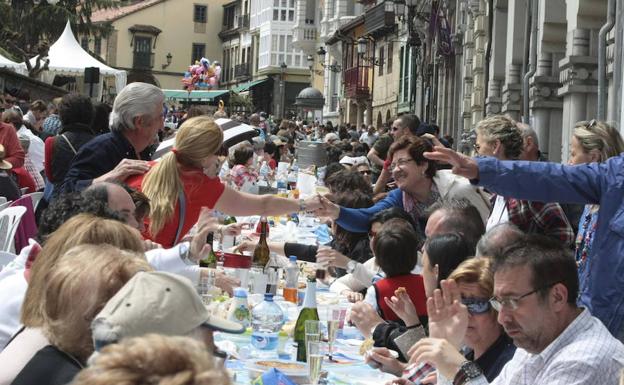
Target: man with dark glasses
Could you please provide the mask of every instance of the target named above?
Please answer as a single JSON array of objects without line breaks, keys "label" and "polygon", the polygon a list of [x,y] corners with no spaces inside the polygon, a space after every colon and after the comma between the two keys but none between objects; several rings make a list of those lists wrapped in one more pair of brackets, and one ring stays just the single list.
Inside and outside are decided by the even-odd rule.
[{"label": "man with dark glasses", "polygon": [[[612,336],[604,325],[587,310],[576,306],[579,285],[574,257],[568,251],[555,242],[542,236],[530,235],[513,244],[494,259],[492,269],[494,276],[494,294],[487,304],[484,299],[461,300],[457,283],[453,280],[443,281],[442,288],[434,293],[435,300],[428,306],[431,337],[418,342],[412,350],[411,360],[415,362],[427,361],[434,364],[438,371],[438,384],[469,385],[500,384],[528,385],[533,384],[616,384],[624,367],[624,345]],[[465,333],[467,313],[483,311],[490,306],[498,311],[498,321],[518,348],[514,356],[505,366],[498,377],[489,382],[475,363],[464,359],[456,349]],[[464,302],[463,306],[457,306],[456,302]]]}]

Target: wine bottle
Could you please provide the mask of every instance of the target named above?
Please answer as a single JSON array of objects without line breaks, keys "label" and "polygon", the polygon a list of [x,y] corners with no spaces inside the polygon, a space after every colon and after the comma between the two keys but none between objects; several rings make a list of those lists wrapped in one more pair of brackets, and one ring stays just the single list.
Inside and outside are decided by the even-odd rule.
[{"label": "wine bottle", "polygon": [[295,325],[294,340],[297,344],[297,361],[306,362],[306,354],[305,321],[310,320],[319,320],[319,317],[316,302],[316,281],[315,277],[308,277],[307,286],[304,299],[303,307],[299,314],[298,318]]},{"label": "wine bottle", "polygon": [[217,259],[216,255],[214,251],[213,243],[214,239],[214,234],[215,233],[211,232],[207,234],[206,244],[207,244],[211,246],[211,248],[210,252],[206,258],[202,259],[199,263],[200,267],[215,268],[217,265]]},{"label": "wine bottle", "polygon": [[[236,246],[236,236],[230,235],[222,234],[221,243],[221,250],[226,251],[230,250],[235,244]],[[233,216],[226,216],[223,221],[223,224],[226,226],[237,222],[236,218]]]},{"label": "wine bottle", "polygon": [[270,250],[267,242],[268,228],[268,223],[266,217],[261,217],[260,224],[260,237],[259,241],[254,250],[252,264],[253,264],[264,269],[269,261],[270,257]]}]

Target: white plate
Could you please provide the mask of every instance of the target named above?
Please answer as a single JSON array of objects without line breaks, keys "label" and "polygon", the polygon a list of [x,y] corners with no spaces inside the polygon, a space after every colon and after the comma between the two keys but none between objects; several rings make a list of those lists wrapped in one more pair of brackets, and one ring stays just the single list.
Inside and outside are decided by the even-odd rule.
[{"label": "white plate", "polygon": [[[251,381],[255,380],[259,376],[272,368],[272,367],[257,364],[258,361],[271,361],[287,363],[293,363],[292,361],[275,359],[259,359],[248,362],[246,366],[249,373],[249,377]],[[307,384],[310,382],[308,376],[308,369],[306,364],[297,362],[297,364],[300,364],[304,366],[304,369],[300,370],[296,369],[287,369],[277,368],[287,376],[294,382],[300,385]]]}]

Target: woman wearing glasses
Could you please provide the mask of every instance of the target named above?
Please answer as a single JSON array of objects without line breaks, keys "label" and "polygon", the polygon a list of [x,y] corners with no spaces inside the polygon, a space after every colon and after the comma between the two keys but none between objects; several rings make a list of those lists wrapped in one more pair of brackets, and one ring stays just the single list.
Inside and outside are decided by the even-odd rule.
[{"label": "woman wearing glasses", "polygon": [[[491,260],[486,257],[476,257],[463,261],[447,278],[455,280],[461,293],[462,303],[467,307],[469,315],[466,333],[463,339],[464,347],[459,351],[450,351],[449,354],[463,355],[464,358],[474,361],[480,368],[489,382],[496,378],[506,363],[513,357],[516,348],[512,341],[504,332],[501,325],[497,321],[497,313],[492,307],[489,300],[493,294],[493,275],[490,268]],[[402,379],[393,382],[405,385],[412,383],[421,384],[435,383],[433,379],[433,368],[425,364],[409,367],[403,371]]]},{"label": "woman wearing glasses", "polygon": [[244,215],[282,215],[316,208],[311,201],[309,208],[306,201],[282,198],[270,195],[253,195],[240,192],[226,187],[216,175],[220,167],[219,153],[223,144],[223,133],[211,117],[199,116],[184,121],[176,136],[175,148],[163,156],[159,162],[150,164],[151,169],[145,174],[131,177],[127,180],[127,184],[145,194],[150,200],[150,211],[145,220],[145,229],[143,236],[166,247],[171,247],[179,242],[197,220],[202,207],[214,208],[226,214],[235,216]]},{"label": "woman wearing glasses", "polygon": [[330,217],[336,220],[338,224],[349,231],[358,232],[367,232],[371,217],[377,212],[392,207],[399,207],[409,213],[417,224],[420,238],[424,240],[424,230],[428,213],[428,208],[434,203],[442,199],[453,200],[465,200],[476,207],[485,223],[489,215],[489,198],[485,193],[471,185],[467,179],[455,177],[449,170],[437,170],[436,162],[425,159],[422,153],[432,151],[432,146],[427,140],[410,135],[405,135],[391,146],[389,155],[392,160],[391,171],[398,188],[390,192],[386,197],[371,207],[363,209],[350,209],[338,206],[321,197],[318,198],[323,207],[317,211],[317,215]]}]

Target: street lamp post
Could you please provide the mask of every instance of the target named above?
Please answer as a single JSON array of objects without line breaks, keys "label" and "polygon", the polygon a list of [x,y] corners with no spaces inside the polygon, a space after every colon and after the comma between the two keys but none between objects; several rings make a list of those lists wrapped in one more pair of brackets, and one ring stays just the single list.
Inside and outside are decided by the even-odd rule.
[{"label": "street lamp post", "polygon": [[281,93],[280,98],[280,105],[279,112],[278,116],[283,119],[285,115],[285,81],[284,83],[285,72],[287,68],[286,62],[282,62],[280,66],[280,89]]}]

